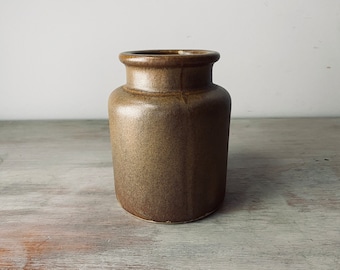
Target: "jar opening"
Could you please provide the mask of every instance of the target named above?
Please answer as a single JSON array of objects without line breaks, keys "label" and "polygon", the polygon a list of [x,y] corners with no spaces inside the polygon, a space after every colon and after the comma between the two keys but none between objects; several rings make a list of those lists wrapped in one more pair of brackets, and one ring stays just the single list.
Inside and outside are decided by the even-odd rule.
[{"label": "jar opening", "polygon": [[119,57],[121,61],[126,65],[131,66],[192,66],[208,64],[212,64],[219,59],[219,53],[214,51],[204,50],[195,50],[178,49],[174,50],[150,50],[130,51],[121,53]]},{"label": "jar opening", "polygon": [[144,51],[137,51],[127,52],[127,53],[139,55],[153,56],[154,55],[159,56],[163,55],[167,56],[176,55],[195,55],[206,54],[210,52],[211,51],[195,50],[148,50]]}]

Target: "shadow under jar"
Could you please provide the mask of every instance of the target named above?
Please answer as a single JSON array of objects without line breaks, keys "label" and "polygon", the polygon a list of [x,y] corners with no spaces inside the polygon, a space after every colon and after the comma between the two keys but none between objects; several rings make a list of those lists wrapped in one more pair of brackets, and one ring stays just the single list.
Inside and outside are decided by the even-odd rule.
[{"label": "shadow under jar", "polygon": [[116,197],[123,208],[134,215],[143,219],[158,222],[179,223],[193,221],[204,217],[215,211],[223,201],[225,193],[229,130],[230,122],[231,100],[227,90],[212,83],[212,64],[219,59],[219,54],[213,51],[199,50],[151,50],[149,51],[135,51],[121,53],[119,57],[126,67],[127,83],[112,92],[109,98],[109,121]]}]

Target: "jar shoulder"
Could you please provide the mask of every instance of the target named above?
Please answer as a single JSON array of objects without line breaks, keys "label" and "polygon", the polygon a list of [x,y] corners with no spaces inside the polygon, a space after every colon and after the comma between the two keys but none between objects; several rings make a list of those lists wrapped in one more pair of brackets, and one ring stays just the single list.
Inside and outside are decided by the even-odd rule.
[{"label": "jar shoulder", "polygon": [[172,123],[173,119],[191,119],[192,124],[194,123],[201,125],[202,121],[214,123],[219,121],[226,124],[230,118],[231,108],[231,101],[228,92],[221,87],[215,86],[206,91],[192,93],[179,93],[168,95],[157,95],[143,94],[126,91],[125,87],[120,87],[113,91],[109,99],[109,116],[111,125],[116,125],[113,123],[126,123],[130,125],[137,122],[144,123],[148,122],[153,123],[158,123],[157,125],[167,124]]},{"label": "jar shoulder", "polygon": [[231,103],[231,97],[227,90],[220,86],[216,85],[213,85],[207,89],[200,90],[196,91],[179,92],[171,93],[153,93],[151,94],[146,92],[130,90],[125,88],[125,86],[121,86],[112,91],[109,97],[109,106],[142,106],[146,104],[152,105],[157,107],[159,106],[164,107],[177,105],[181,104],[193,106],[207,105],[211,104],[213,105],[224,104],[229,107]]}]

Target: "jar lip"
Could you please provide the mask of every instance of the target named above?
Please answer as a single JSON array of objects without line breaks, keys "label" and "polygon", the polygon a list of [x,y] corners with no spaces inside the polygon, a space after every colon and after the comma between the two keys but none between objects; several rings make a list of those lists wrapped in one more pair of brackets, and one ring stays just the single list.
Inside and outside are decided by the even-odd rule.
[{"label": "jar lip", "polygon": [[215,62],[219,59],[220,55],[218,52],[209,50],[187,49],[161,49],[159,50],[143,50],[129,51],[123,52],[118,56],[121,62],[128,66],[147,66],[151,67],[154,66],[194,66],[198,65],[211,64]]}]

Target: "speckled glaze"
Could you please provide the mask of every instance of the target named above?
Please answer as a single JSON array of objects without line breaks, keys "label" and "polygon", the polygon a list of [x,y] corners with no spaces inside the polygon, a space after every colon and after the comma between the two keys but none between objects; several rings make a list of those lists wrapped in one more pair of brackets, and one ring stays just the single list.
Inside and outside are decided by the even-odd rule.
[{"label": "speckled glaze", "polygon": [[228,91],[212,83],[212,66],[220,58],[217,52],[201,50],[155,50],[153,51],[137,51],[120,53],[120,61],[126,65],[127,83],[112,92],[109,99],[109,120],[116,196],[123,208],[134,215],[143,219],[158,222],[180,223],[200,219],[215,211],[222,202],[225,194],[227,160],[231,102]]}]

